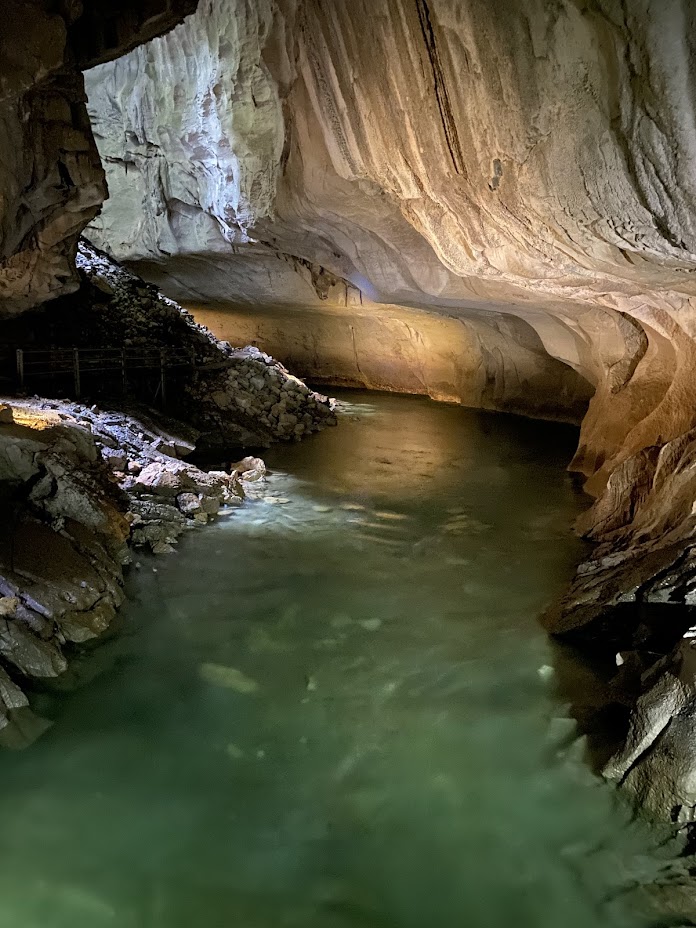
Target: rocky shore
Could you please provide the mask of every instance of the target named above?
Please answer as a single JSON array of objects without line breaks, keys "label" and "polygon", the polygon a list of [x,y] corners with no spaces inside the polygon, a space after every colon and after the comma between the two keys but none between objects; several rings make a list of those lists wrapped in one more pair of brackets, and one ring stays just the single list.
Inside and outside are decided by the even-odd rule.
[{"label": "rocky shore", "polygon": [[[42,733],[48,723],[35,715],[30,706],[30,693],[36,686],[69,685],[70,659],[89,643],[108,633],[123,601],[124,568],[133,563],[136,551],[141,548],[156,554],[172,553],[182,533],[212,520],[223,507],[244,505],[245,488],[262,481],[266,470],[260,458],[248,457],[226,471],[205,471],[181,459],[194,450],[198,435],[193,429],[165,427],[144,410],[132,415],[66,401],[33,398],[0,403],[0,489],[5,516],[0,531],[0,746],[23,747]],[[255,361],[268,367],[278,377],[272,362]]]},{"label": "rocky shore", "polygon": [[[155,554],[172,553],[183,531],[207,523],[224,507],[242,505],[245,487],[261,480],[266,469],[259,458],[246,458],[229,472],[202,470],[182,459],[196,449],[234,455],[234,449],[266,447],[276,441],[298,440],[336,422],[333,401],[313,391],[272,358],[252,346],[237,348],[217,339],[181,307],[82,239],[77,254],[78,291],[4,324],[5,346],[25,350],[85,349],[108,352],[118,345],[125,351],[175,352],[187,362],[169,381],[167,410],[156,413],[149,407],[148,379],[131,382],[120,396],[107,372],[83,377],[83,392],[89,404],[64,399],[18,398],[0,400],[0,503],[5,514],[0,531],[0,745],[20,747],[34,740],[48,724],[32,713],[29,697],[34,686],[67,685],[72,655],[108,632],[123,601],[124,568],[133,561],[132,551],[141,547]],[[46,383],[55,391],[70,385],[55,379]]]},{"label": "rocky shore", "polygon": [[[659,447],[649,448],[630,457],[610,475],[605,491],[579,520],[578,529],[594,546],[588,558],[581,564],[564,598],[545,616],[544,625],[557,639],[574,647],[591,664],[592,694],[579,694],[579,703],[593,702],[597,710],[583,726],[591,741],[606,739],[613,752],[599,757],[602,774],[628,792],[637,805],[659,820],[673,823],[685,831],[696,819],[696,561],[696,472],[693,466],[696,436],[693,430]],[[607,732],[595,721],[603,714],[622,719]]]}]

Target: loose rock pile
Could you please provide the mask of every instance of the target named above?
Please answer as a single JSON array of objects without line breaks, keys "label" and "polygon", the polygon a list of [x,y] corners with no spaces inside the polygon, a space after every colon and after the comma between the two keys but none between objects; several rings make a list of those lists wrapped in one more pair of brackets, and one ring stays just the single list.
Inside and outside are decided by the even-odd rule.
[{"label": "loose rock pile", "polygon": [[[44,305],[42,310],[3,323],[3,337],[9,348],[80,348],[150,352],[150,370],[157,366],[149,381],[138,376],[126,377],[130,397],[151,405],[159,376],[159,351],[177,361],[167,377],[167,403],[178,419],[197,428],[199,447],[265,447],[276,441],[296,440],[335,423],[334,401],[308,388],[275,360],[254,347],[234,348],[227,342],[217,340],[209,330],[196,323],[189,312],[84,240],[79,243],[77,266],[81,282],[78,292]],[[102,402],[109,395],[123,405],[122,378],[115,373],[111,380],[87,376],[82,381],[84,395]],[[70,377],[43,383],[34,389],[66,391],[72,387]]]},{"label": "loose rock pile", "polygon": [[[196,363],[196,370],[177,399],[177,417],[193,424],[201,434],[201,443],[210,445],[231,444],[265,446],[274,441],[297,439],[335,423],[333,401],[309,388],[274,359],[253,347],[234,349],[229,343],[217,340],[208,329],[196,323],[190,313],[85,241],[80,241],[77,265],[83,279],[81,312],[66,299],[65,318],[59,328],[64,339],[71,332],[74,343],[92,343],[106,346],[171,348],[189,353]],[[49,314],[55,322],[58,307],[54,305]]]},{"label": "loose rock pile", "polygon": [[117,412],[103,412],[74,403],[39,399],[0,404],[0,490],[4,516],[0,530],[0,745],[22,746],[41,734],[47,724],[31,712],[23,684],[65,677],[74,648],[106,633],[123,601],[123,567],[131,561],[130,547],[145,547],[157,554],[171,552],[181,533],[214,517],[222,506],[241,505],[244,498],[243,482],[262,479],[265,469],[261,459],[244,459],[231,474],[220,471],[205,472],[177,457],[194,449],[193,436],[174,436],[144,415],[143,419]]},{"label": "loose rock pile", "polygon": [[[282,440],[297,439],[335,422],[333,407],[326,398],[310,390],[302,381],[288,373],[283,366],[256,348],[248,347],[243,349],[228,351],[229,369],[219,378],[217,390],[209,397],[220,410],[219,423],[222,429],[227,410],[232,410],[245,420],[251,419],[250,428],[263,429],[273,438]],[[206,404],[208,397],[201,395],[201,380],[189,387],[189,395],[199,403]],[[214,417],[214,413],[206,412],[208,418]]]},{"label": "loose rock pile", "polygon": [[236,505],[244,499],[244,492],[237,476],[221,471],[204,471],[178,458],[178,454],[189,454],[195,447],[191,440],[170,434],[150,420],[146,426],[141,420],[120,412],[101,413],[97,408],[88,409],[77,404],[46,401],[44,406],[66,410],[77,422],[90,429],[103,460],[129,498],[130,544],[134,546],[148,546],[156,555],[171,552],[180,534],[193,524],[205,524],[225,505]]}]

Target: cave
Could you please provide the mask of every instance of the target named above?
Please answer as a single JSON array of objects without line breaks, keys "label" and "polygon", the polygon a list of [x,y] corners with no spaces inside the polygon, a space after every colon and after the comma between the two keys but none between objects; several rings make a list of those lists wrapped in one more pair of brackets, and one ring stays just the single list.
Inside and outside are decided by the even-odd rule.
[{"label": "cave", "polygon": [[551,925],[627,927],[696,925],[696,352],[694,344],[696,245],[696,3],[689,0],[150,0],[4,0],[0,47],[0,899],[0,926],[11,928],[227,928],[231,925],[311,928]]}]

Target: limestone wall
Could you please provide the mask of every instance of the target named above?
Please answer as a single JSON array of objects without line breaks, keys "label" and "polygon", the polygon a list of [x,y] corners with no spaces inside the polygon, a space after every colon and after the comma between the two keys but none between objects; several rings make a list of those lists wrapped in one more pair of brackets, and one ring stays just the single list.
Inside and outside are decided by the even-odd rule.
[{"label": "limestone wall", "polygon": [[580,422],[594,388],[571,368],[547,354],[534,328],[520,319],[492,312],[476,318],[438,315],[394,306],[381,306],[366,310],[333,308],[322,311],[284,307],[259,309],[193,307],[194,318],[233,344],[253,344],[282,361],[289,369],[311,382],[426,395],[436,400],[482,408],[574,422]]},{"label": "limestone wall", "polygon": [[46,300],[74,289],[77,283],[74,262],[77,240],[83,228],[97,213],[108,192],[85,105],[86,97],[81,69],[111,59],[173,26],[195,7],[195,0],[152,0],[147,5],[131,0],[119,3],[114,0],[84,0],[80,3],[53,3],[48,0],[4,0],[0,44],[0,317],[26,310]]},{"label": "limestone wall", "polygon": [[531,325],[547,352],[598,387],[575,464],[589,477],[588,490],[600,493],[610,471],[649,444],[674,438],[696,423],[691,349],[696,249],[696,205],[691,167],[696,156],[691,89],[693,5],[687,0],[645,0],[627,6],[608,0],[589,3],[502,0],[492,13],[488,0],[260,0],[202,0],[195,15],[169,34],[87,74],[89,105],[112,196],[88,234],[182,302],[193,305],[333,307],[404,306],[475,320],[481,308],[523,319],[507,330],[527,334]]}]

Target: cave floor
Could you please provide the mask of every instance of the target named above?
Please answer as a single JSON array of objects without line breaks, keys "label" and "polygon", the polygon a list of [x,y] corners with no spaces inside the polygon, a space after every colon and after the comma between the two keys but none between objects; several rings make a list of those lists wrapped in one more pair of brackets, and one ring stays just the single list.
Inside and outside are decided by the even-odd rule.
[{"label": "cave floor", "polygon": [[224,515],[214,526],[185,536],[174,556],[142,558],[130,574],[122,634],[90,656],[86,666],[98,676],[75,693],[37,697],[40,710],[56,720],[53,729],[27,752],[3,756],[0,766],[0,928],[271,928],[474,926],[484,928],[579,928],[647,925],[623,889],[652,879],[662,865],[655,838],[587,769],[572,739],[572,728],[556,698],[552,651],[535,618],[567,582],[584,549],[568,530],[585,502],[564,471],[577,434],[567,427],[469,411],[413,397],[344,393],[338,429],[268,452],[270,496]]}]

